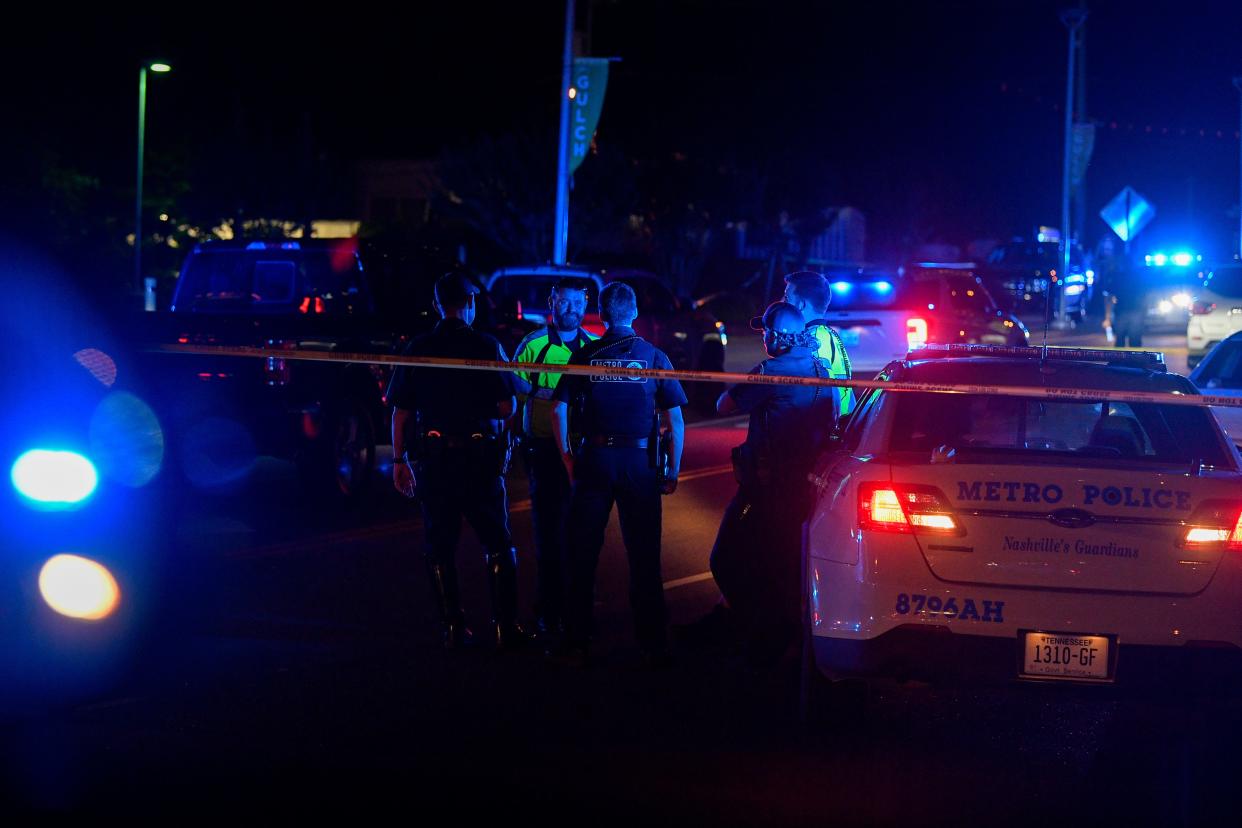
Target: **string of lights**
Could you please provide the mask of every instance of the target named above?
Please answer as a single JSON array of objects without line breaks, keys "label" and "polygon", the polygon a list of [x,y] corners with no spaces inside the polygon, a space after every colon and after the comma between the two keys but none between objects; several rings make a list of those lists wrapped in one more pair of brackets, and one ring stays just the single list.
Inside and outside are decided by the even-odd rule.
[{"label": "string of lights", "polygon": [[[1222,140],[1242,140],[1242,133],[1235,129],[1200,127],[1154,123],[1139,123],[1107,117],[1095,117],[1088,120],[1100,129],[1115,132],[1157,137],[1188,138]],[[1048,111],[1058,113],[1063,111],[1060,103],[1047,96],[1007,82],[1001,82],[998,86],[999,94],[1030,102]]]}]

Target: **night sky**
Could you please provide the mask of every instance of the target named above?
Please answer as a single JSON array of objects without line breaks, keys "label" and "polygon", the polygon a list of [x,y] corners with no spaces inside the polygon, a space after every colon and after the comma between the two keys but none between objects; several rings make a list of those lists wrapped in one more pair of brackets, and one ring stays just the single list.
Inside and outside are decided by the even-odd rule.
[{"label": "night sky", "polygon": [[[873,249],[898,247],[916,221],[933,236],[960,243],[976,237],[1004,237],[1058,222],[1066,37],[1053,2],[789,3],[742,0],[596,1],[590,13],[582,0],[578,20],[590,20],[589,53],[616,56],[597,141],[635,156],[700,155],[760,170],[772,180],[770,209],[853,204],[867,213]],[[148,147],[176,147],[188,157],[243,158],[261,146],[280,154],[311,142],[316,157],[342,162],[370,158],[430,157],[488,134],[541,128],[555,121],[563,3],[414,3],[403,7],[337,6],[323,18],[293,6],[253,13],[246,6],[156,7],[142,13],[110,10],[11,29],[6,50],[7,147],[40,146],[111,183],[132,178],[137,65],[146,56],[168,59],[175,72],[150,83]],[[1088,115],[1101,125],[1088,181],[1088,243],[1107,230],[1093,213],[1124,184],[1130,183],[1157,203],[1158,217],[1144,242],[1190,245],[1218,254],[1226,251],[1236,223],[1239,105],[1230,77],[1242,73],[1242,3],[1141,3],[1092,0],[1087,28]],[[548,146],[550,176],[556,149]]]}]

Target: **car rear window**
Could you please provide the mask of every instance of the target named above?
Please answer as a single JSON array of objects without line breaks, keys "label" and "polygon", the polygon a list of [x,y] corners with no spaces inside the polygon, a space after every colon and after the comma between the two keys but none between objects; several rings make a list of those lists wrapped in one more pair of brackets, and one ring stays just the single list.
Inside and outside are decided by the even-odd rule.
[{"label": "car rear window", "polygon": [[843,278],[833,279],[830,283],[832,295],[830,306],[831,311],[854,310],[900,310],[908,307],[912,297],[899,290],[897,280],[884,278],[874,279],[863,277],[847,279]]},{"label": "car rear window", "polygon": [[1242,297],[1242,268],[1236,267],[1221,267],[1212,271],[1204,284],[1204,288],[1222,296],[1233,297]]},{"label": "car rear window", "polygon": [[831,311],[880,310],[908,311],[913,310],[935,310],[947,301],[949,310],[990,313],[994,311],[994,303],[985,289],[973,275],[955,272],[947,273],[938,271],[933,273],[915,273],[902,279],[870,279],[866,278],[836,279],[831,282],[832,296]]},{"label": "car rear window", "polygon": [[191,256],[178,283],[175,305],[178,311],[230,311],[241,310],[260,313],[285,313],[305,307],[304,313],[337,314],[367,310],[369,300],[363,291],[362,274],[356,258],[351,255],[339,255],[329,250],[239,250],[203,250]]},{"label": "car rear window", "polygon": [[1056,401],[1019,397],[976,395],[900,393],[890,448],[899,451],[927,451],[946,446],[960,451],[1002,451],[1034,458],[1061,456],[1111,458],[1188,466],[1194,461],[1216,466],[1231,466],[1207,408],[1147,403]]}]

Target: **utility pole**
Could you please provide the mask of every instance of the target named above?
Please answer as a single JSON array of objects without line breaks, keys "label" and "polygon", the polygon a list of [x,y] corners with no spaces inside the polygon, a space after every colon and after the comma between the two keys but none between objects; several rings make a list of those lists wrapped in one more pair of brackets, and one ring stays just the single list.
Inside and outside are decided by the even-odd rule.
[{"label": "utility pole", "polygon": [[558,147],[557,187],[555,215],[553,264],[564,265],[567,260],[569,189],[569,161],[570,109],[569,89],[572,83],[573,61],[573,43],[575,0],[566,0],[566,19],[564,39],[562,82],[560,86],[560,125]]},{"label": "utility pole", "polygon": [[[1239,143],[1239,155],[1240,166],[1239,173],[1239,244],[1238,253],[1239,259],[1242,259],[1242,139]],[[1242,135],[1242,76],[1237,76],[1232,79],[1234,85],[1240,94],[1240,135]]]},{"label": "utility pole", "polygon": [[[1074,123],[1079,126],[1087,123],[1087,30],[1084,25],[1078,33],[1075,69],[1075,82]],[[1071,222],[1073,229],[1070,235],[1071,242],[1083,244],[1085,219],[1087,215],[1086,166],[1084,164],[1081,176],[1076,184],[1073,179],[1073,170],[1071,180]],[[1087,12],[1087,0],[1080,0],[1079,5],[1083,12]]]},{"label": "utility pole", "polygon": [[1064,325],[1065,315],[1064,279],[1068,276],[1071,253],[1071,226],[1070,221],[1071,175],[1076,57],[1078,49],[1078,33],[1087,16],[1087,10],[1082,7],[1063,10],[1060,15],[1061,22],[1069,29],[1067,80],[1066,87],[1061,213],[1061,273],[1062,287],[1058,292],[1058,322]]}]

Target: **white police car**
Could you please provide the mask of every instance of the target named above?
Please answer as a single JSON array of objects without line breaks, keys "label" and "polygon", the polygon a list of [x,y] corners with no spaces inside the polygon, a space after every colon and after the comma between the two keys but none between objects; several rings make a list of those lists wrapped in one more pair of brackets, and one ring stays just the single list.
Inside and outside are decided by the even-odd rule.
[{"label": "white police car", "polygon": [[[928,347],[886,367],[883,381],[980,386],[981,394],[875,390],[864,395],[835,448],[816,470],[817,505],[806,527],[808,616],[816,666],[829,677],[868,676],[990,678],[1108,683],[1175,668],[1201,653],[1214,663],[1242,654],[1242,458],[1207,408],[1161,401],[1199,393],[1184,377],[1166,373],[1162,354],[953,345]],[[1155,393],[1142,401],[1110,401],[1096,391]],[[994,392],[1007,387],[1037,389],[1026,397]]]}]

